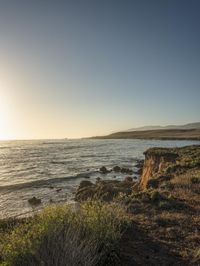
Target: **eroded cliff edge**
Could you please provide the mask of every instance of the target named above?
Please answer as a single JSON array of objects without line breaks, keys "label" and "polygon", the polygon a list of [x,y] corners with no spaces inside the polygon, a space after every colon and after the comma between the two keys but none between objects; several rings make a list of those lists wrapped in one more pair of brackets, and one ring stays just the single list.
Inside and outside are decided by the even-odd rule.
[{"label": "eroded cliff edge", "polygon": [[77,191],[76,196],[76,201],[83,201],[93,199],[122,205],[131,217],[133,224],[131,228],[124,235],[119,244],[121,254],[123,258],[123,265],[200,265],[200,182],[200,145],[193,145],[180,148],[150,148],[144,153],[145,157],[141,176],[138,182],[127,177],[124,181],[110,180],[97,180],[95,184],[89,181],[82,183]]},{"label": "eroded cliff edge", "polygon": [[148,183],[153,179],[155,180],[164,175],[169,179],[174,177],[174,176],[182,174],[192,169],[192,170],[199,169],[200,165],[200,145],[195,145],[191,146],[187,146],[179,148],[150,148],[144,153],[145,157],[144,165],[142,170],[142,174],[139,182],[139,186],[143,189],[148,187]]}]

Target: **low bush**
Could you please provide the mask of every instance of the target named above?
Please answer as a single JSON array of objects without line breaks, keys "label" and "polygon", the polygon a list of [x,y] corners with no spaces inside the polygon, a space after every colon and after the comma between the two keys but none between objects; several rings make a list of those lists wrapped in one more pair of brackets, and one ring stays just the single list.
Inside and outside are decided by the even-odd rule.
[{"label": "low bush", "polygon": [[119,252],[117,244],[123,232],[131,220],[117,204],[107,204],[99,202],[86,202],[80,205],[80,209],[76,212],[67,205],[57,205],[46,208],[38,215],[28,221],[17,226],[10,232],[6,232],[0,241],[1,262],[0,266],[41,266],[46,265],[51,266],[70,266],[115,265],[119,265]]}]

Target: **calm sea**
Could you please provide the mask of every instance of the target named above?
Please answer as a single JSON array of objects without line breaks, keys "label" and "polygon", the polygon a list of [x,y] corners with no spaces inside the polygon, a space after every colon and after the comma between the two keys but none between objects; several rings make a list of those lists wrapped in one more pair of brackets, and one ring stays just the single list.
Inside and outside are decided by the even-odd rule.
[{"label": "calm sea", "polygon": [[55,202],[68,201],[72,201],[74,197],[74,193],[80,181],[89,178],[92,182],[98,177],[105,179],[113,179],[111,178],[123,179],[124,175],[113,176],[117,174],[112,173],[102,176],[99,174],[98,170],[101,166],[105,166],[111,168],[116,165],[127,167],[136,170],[135,166],[137,159],[142,159],[144,150],[154,146],[161,147],[166,147],[183,146],[193,144],[200,144],[196,141],[169,141],[147,140],[92,140],[84,139],[82,140],[57,140],[11,141],[0,141],[0,218],[22,214],[32,211],[32,207],[28,204],[28,199],[34,196],[41,199],[42,203],[38,208],[44,207],[51,201]]}]

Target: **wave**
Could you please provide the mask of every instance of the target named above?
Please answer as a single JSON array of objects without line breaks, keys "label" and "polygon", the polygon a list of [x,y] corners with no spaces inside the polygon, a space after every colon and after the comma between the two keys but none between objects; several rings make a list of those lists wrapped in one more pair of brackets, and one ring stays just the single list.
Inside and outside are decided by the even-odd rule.
[{"label": "wave", "polygon": [[13,191],[22,189],[31,188],[41,188],[41,186],[46,187],[48,187],[55,183],[59,183],[64,182],[69,180],[85,178],[92,174],[99,172],[97,171],[92,171],[90,172],[84,173],[80,173],[76,175],[72,176],[62,177],[54,178],[43,180],[36,180],[24,183],[9,185],[4,186],[0,186],[0,191],[4,191],[11,190]]}]

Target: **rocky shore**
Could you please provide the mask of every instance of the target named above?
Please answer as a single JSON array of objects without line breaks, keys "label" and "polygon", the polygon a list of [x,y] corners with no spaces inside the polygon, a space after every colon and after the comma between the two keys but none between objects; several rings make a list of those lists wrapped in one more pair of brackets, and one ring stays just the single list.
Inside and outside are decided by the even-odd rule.
[{"label": "rocky shore", "polygon": [[[129,232],[126,233],[121,243],[121,248],[124,259],[124,265],[199,265],[200,239],[200,146],[194,146],[179,148],[151,148],[144,153],[145,157],[144,162],[139,162],[139,171],[141,174],[138,182],[129,176],[122,181],[113,180],[98,180],[94,183],[87,181],[82,181],[76,193],[75,199],[80,202],[88,200],[99,200],[107,202],[120,202],[131,216],[133,221],[133,225]],[[115,169],[120,170],[120,167]]]},{"label": "rocky shore", "polygon": [[[132,175],[134,174],[132,170],[131,169],[118,166],[114,166],[113,169],[108,169],[104,166],[103,166],[99,169],[99,173],[106,175],[112,172],[116,174],[120,173],[125,175],[125,177],[123,181],[115,180],[103,180],[99,177],[96,178],[96,182],[95,183],[88,180],[85,180],[81,181],[80,185],[77,190],[76,192],[75,199],[77,201],[84,201],[90,199],[94,200],[95,199],[106,201],[108,202],[111,201],[121,193],[124,193],[128,195],[132,192],[132,186],[137,183],[137,176]],[[136,174],[141,173],[144,161],[142,160],[138,160],[136,166],[135,166],[138,170],[134,173]]]},{"label": "rocky shore", "polygon": [[[36,215],[27,219],[7,219],[0,221],[0,264],[13,266],[18,265],[22,266],[33,265],[53,265],[49,262],[57,261],[57,265],[67,265],[66,261],[73,265],[85,265],[85,257],[89,266],[108,266],[169,265],[200,265],[200,146],[196,145],[179,148],[150,148],[144,154],[146,160],[137,162],[139,178],[134,178],[133,170],[117,165],[110,170],[103,166],[99,169],[99,174],[104,175],[103,179],[97,177],[95,182],[89,179],[82,180],[75,194],[76,209],[66,204],[53,204]],[[124,173],[124,180],[120,181],[114,178],[106,181],[106,177],[112,173]],[[39,198],[34,197],[29,200],[30,205],[36,206],[41,203]]]}]

